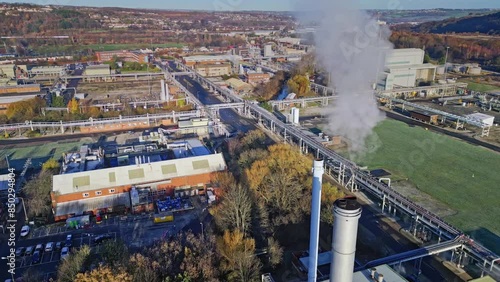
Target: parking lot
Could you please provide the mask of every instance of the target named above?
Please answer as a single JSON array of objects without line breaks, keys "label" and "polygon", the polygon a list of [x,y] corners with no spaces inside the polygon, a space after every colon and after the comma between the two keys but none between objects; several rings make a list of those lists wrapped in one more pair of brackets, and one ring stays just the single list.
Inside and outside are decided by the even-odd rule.
[{"label": "parking lot", "polygon": [[[17,238],[15,248],[32,246],[34,247],[39,244],[45,245],[49,242],[65,242],[67,234],[72,234],[72,250],[76,250],[88,244],[95,253],[101,252],[101,245],[96,245],[93,241],[95,237],[104,234],[112,234],[115,240],[122,240],[127,244],[131,251],[137,251],[158,241],[169,237],[184,229],[186,230],[190,229],[190,223],[197,218],[197,212],[192,210],[174,214],[174,222],[154,224],[150,214],[127,216],[115,216],[105,219],[99,224],[95,224],[86,229],[78,229],[55,226],[32,229],[27,238]],[[43,274],[45,278],[41,281],[47,281],[51,277],[56,277],[57,272],[57,268],[61,260],[60,250],[55,250],[48,252],[41,252],[39,263],[33,263],[33,255],[20,256],[16,258],[16,272],[15,277],[21,277],[24,271],[29,268]],[[7,272],[7,264],[0,264],[0,282],[11,277]],[[8,256],[8,250],[5,243],[0,251],[2,256]],[[199,229],[199,222],[191,225]]]}]

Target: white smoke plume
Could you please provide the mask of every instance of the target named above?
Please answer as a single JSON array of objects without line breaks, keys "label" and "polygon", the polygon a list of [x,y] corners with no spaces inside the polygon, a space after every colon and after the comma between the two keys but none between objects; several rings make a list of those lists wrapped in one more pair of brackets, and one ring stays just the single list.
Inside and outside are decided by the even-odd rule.
[{"label": "white smoke plume", "polygon": [[388,40],[390,33],[387,28],[381,27],[376,20],[359,8],[359,0],[303,0],[299,5],[299,18],[305,24],[313,20],[320,26],[316,28],[315,38],[317,63],[330,74],[330,85],[336,88],[339,98],[333,102],[329,116],[329,129],[336,135],[341,135],[349,140],[351,144],[350,151],[358,153],[365,151],[365,140],[371,134],[374,127],[382,120],[384,115],[378,110],[376,101],[373,95],[373,85],[377,80],[377,74],[384,71],[385,52],[393,47]]}]

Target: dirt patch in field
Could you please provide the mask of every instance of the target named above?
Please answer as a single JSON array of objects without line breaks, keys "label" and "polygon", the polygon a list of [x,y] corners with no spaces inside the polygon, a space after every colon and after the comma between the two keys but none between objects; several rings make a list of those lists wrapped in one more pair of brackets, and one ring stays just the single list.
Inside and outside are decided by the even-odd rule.
[{"label": "dirt patch in field", "polygon": [[428,210],[429,210],[436,214],[440,217],[444,217],[453,215],[457,213],[456,211],[448,207],[448,206],[433,198],[428,194],[421,191],[413,184],[408,181],[404,180],[396,181],[391,183],[391,187],[414,202]]}]

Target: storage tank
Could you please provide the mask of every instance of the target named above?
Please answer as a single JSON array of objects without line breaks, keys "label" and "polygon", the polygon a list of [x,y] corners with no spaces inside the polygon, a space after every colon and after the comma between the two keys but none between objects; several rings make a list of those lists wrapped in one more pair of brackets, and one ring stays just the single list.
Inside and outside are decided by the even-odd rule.
[{"label": "storage tank", "polygon": [[470,67],[468,71],[469,74],[472,75],[480,75],[481,73],[481,69],[482,71],[481,67]]},{"label": "storage tank", "polygon": [[459,65],[457,65],[453,67],[453,71],[459,73],[461,73],[463,70],[463,66]]},{"label": "storage tank", "polygon": [[445,72],[445,67],[444,65],[442,66],[438,66],[436,69],[436,74],[441,75],[443,75]]}]

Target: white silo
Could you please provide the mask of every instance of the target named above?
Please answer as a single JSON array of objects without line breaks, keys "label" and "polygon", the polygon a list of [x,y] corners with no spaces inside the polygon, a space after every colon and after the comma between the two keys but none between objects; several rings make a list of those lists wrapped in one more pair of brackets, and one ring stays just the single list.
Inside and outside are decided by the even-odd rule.
[{"label": "white silo", "polygon": [[166,88],[165,81],[163,78],[161,81],[161,87],[160,100],[165,101],[166,101],[166,91],[165,86]]},{"label": "white silo", "polygon": [[291,117],[290,118],[290,122],[293,124],[298,125],[299,123],[300,112],[298,108],[294,107],[291,108],[291,114],[290,112]]},{"label": "white silo", "polygon": [[445,67],[444,65],[442,66],[438,66],[436,69],[436,74],[441,75],[443,75],[445,72]]},{"label": "white silo", "polygon": [[313,176],[312,191],[311,214],[310,234],[309,253],[308,278],[308,282],[316,282],[317,280],[318,249],[319,239],[320,222],[321,200],[322,178],[324,171],[323,165],[325,161],[321,160],[315,160],[313,166]]},{"label": "white silo", "polygon": [[353,276],[355,257],[357,233],[358,229],[358,222],[361,215],[361,206],[357,201],[356,197],[346,197],[336,201],[333,206],[334,217],[335,219],[333,227],[332,246],[332,259],[330,269],[330,282],[349,281],[353,281]]}]

